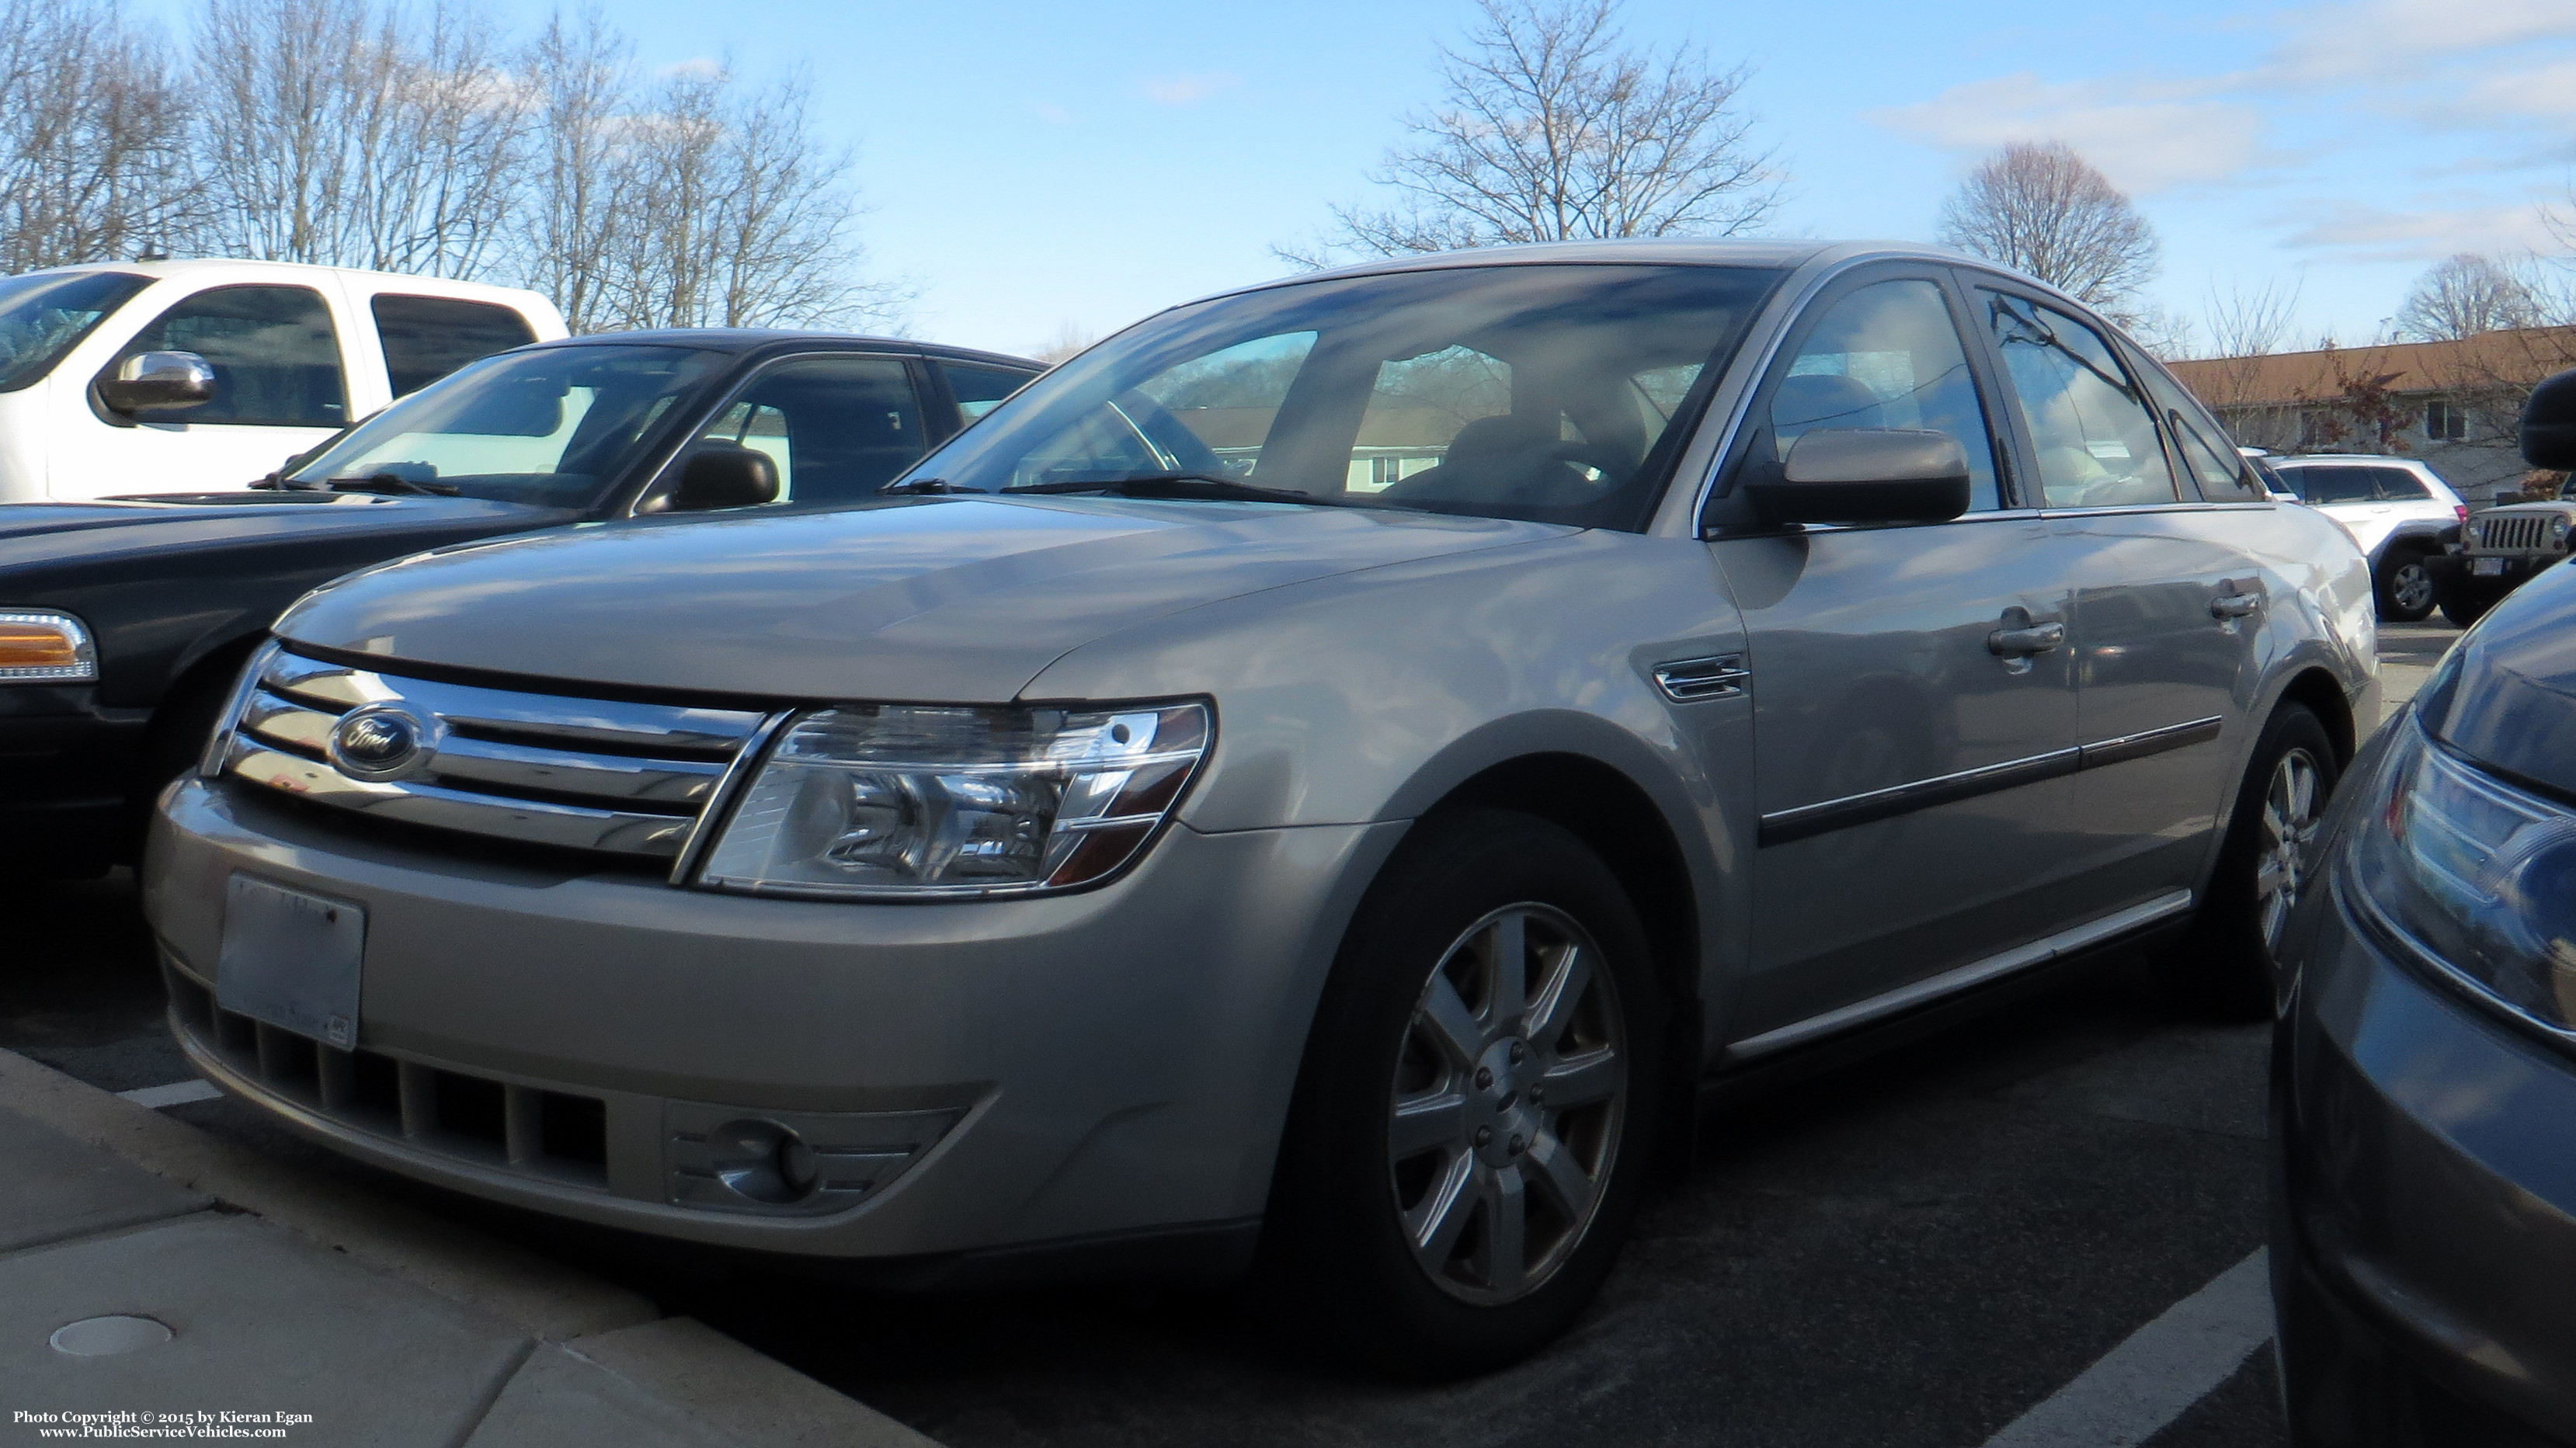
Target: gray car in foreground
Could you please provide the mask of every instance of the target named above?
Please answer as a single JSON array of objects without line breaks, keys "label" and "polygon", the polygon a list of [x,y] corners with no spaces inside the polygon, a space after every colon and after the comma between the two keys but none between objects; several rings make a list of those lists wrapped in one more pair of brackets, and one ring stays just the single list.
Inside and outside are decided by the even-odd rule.
[{"label": "gray car in foreground", "polygon": [[1948,255],[1872,245],[1664,243],[1544,247],[1412,260],[1254,288],[1162,312],[1046,375],[858,509],[801,517],[634,524],[453,549],[340,581],[285,616],[196,776],[166,795],[145,879],[182,1042],[213,1081],[349,1154],[466,1191],[584,1220],[742,1248],[874,1261],[898,1282],[1252,1277],[1305,1340],[1403,1371],[1464,1371],[1525,1353],[1573,1318],[1605,1275],[1660,1151],[1687,1145],[1696,1097],[2156,935],[2190,938],[2165,975],[2204,1003],[2257,1010],[2324,795],[2377,705],[2370,573],[2331,520],[2272,500],[2224,435],[2159,366],[2066,297]]}]

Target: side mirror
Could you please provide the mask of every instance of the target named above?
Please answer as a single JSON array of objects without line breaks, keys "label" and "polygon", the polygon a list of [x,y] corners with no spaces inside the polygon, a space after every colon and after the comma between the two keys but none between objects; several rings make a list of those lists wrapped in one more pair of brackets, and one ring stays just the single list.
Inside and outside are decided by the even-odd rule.
[{"label": "side mirror", "polygon": [[1928,430],[1854,429],[1809,431],[1797,439],[1778,474],[1752,482],[1748,489],[1757,514],[1768,523],[1936,522],[1952,519],[1967,511],[1972,496],[1965,448],[1950,433]]},{"label": "side mirror", "polygon": [[2576,368],[2543,379],[2531,392],[2520,418],[2520,448],[2525,461],[2534,468],[2555,471],[2576,470]]},{"label": "side mirror", "polygon": [[670,495],[665,510],[675,512],[717,510],[764,505],[777,499],[779,489],[776,463],[764,452],[735,444],[711,442],[701,444],[685,465],[680,480]]},{"label": "side mirror", "polygon": [[112,410],[125,414],[144,408],[194,407],[214,399],[217,378],[213,367],[199,354],[181,351],[151,351],[130,356],[118,364],[112,377],[101,378],[97,384],[100,399]]}]

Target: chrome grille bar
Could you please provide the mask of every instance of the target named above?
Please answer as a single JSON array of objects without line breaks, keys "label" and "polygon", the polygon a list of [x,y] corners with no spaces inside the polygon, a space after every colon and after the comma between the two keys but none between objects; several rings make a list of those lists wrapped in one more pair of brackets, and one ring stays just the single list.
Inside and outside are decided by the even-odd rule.
[{"label": "chrome grille bar", "polygon": [[[281,650],[268,654],[219,754],[219,773],[313,803],[384,819],[540,845],[662,860],[675,859],[735,757],[771,716],[750,711],[599,700],[424,680],[302,657]],[[343,717],[357,710],[394,715],[417,737],[416,748],[388,765],[335,752]]]}]

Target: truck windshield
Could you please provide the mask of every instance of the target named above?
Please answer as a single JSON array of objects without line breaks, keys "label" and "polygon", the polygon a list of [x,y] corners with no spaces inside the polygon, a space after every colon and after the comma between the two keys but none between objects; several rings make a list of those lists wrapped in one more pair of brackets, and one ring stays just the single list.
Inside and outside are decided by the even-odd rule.
[{"label": "truck windshield", "polygon": [[1532,264],[1449,268],[1306,281],[1167,310],[1043,376],[890,486],[893,491],[1103,491],[1257,506],[1313,500],[1632,529],[1647,520],[1703,402],[1780,273],[1767,269],[1689,265]]},{"label": "truck windshield", "polygon": [[38,273],[0,279],[0,392],[20,390],[41,379],[61,357],[105,317],[151,282],[149,277],[115,272]]},{"label": "truck windshield", "polygon": [[365,421],[282,480],[287,487],[462,495],[546,507],[583,509],[593,506],[624,473],[657,425],[723,367],[722,354],[669,346],[581,345],[508,352],[469,365]]}]

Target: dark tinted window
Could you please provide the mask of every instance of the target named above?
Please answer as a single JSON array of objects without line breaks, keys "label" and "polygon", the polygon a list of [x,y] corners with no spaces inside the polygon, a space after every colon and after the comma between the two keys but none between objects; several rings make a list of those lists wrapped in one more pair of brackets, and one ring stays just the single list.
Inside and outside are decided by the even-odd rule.
[{"label": "dark tinted window", "polygon": [[926,450],[919,406],[905,365],[900,359],[846,356],[790,360],[764,371],[702,434],[702,440],[751,447],[768,453],[778,466],[780,503],[806,504],[855,502],[872,495]]},{"label": "dark tinted window", "polygon": [[2398,468],[2375,468],[2370,470],[2375,476],[2379,497],[2386,501],[2422,501],[2432,496],[2420,479],[2407,470]]},{"label": "dark tinted window", "polygon": [[211,364],[217,377],[213,400],[193,407],[137,409],[133,415],[140,421],[340,428],[345,422],[345,398],[336,333],[322,297],[309,288],[291,286],[236,286],[204,291],[181,302],[142,331],[117,359],[149,351],[172,350],[198,353]]},{"label": "dark tinted window", "polygon": [[149,278],[130,274],[83,273],[64,276],[39,273],[0,280],[0,392],[21,389],[42,378],[55,361],[85,336],[104,317],[149,283]]},{"label": "dark tinted window", "polygon": [[400,398],[479,358],[535,341],[534,333],[522,316],[507,307],[448,298],[389,294],[372,297],[371,310],[382,341],[392,395]]},{"label": "dark tinted window", "polygon": [[2315,505],[2373,502],[2377,500],[2376,469],[2345,465],[2309,465],[2280,470],[2305,502]]},{"label": "dark tinted window", "polygon": [[971,422],[981,417],[1035,375],[1027,372],[941,361],[940,367],[950,386],[964,422]]}]

